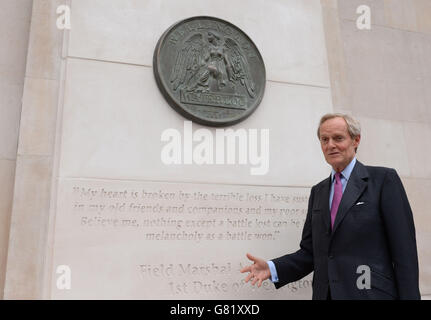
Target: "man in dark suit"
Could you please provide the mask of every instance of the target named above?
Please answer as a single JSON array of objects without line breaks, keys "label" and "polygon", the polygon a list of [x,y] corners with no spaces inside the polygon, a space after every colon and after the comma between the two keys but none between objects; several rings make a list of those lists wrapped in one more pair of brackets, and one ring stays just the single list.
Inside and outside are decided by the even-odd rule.
[{"label": "man in dark suit", "polygon": [[420,299],[418,262],[413,215],[402,182],[394,169],[366,166],[357,161],[355,156],[360,140],[360,127],[358,122],[350,116],[341,114],[329,114],[322,117],[318,130],[318,136],[325,159],[333,168],[331,176],[312,187],[299,251],[268,261],[246,254],[255,263],[244,268],[240,272],[249,272],[245,280],[260,286],[264,280],[271,278],[277,288],[298,280],[314,271],[313,280],[313,299]]}]

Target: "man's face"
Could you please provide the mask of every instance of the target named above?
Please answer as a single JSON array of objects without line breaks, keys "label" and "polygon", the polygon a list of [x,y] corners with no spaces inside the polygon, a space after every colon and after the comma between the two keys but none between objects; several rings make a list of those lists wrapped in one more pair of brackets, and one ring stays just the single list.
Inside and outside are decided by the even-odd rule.
[{"label": "man's face", "polygon": [[322,150],[326,160],[332,167],[335,171],[340,172],[352,161],[355,155],[355,150],[358,146],[360,141],[360,135],[354,139],[351,138],[347,128],[347,124],[343,118],[338,117],[327,120],[320,126],[320,141]]}]

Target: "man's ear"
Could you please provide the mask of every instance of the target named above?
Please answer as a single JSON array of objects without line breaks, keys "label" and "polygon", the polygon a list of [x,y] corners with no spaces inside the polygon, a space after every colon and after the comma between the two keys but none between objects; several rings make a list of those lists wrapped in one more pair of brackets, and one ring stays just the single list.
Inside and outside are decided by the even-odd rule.
[{"label": "man's ear", "polygon": [[355,147],[356,149],[359,145],[361,139],[361,135],[356,136],[353,140],[354,140]]}]

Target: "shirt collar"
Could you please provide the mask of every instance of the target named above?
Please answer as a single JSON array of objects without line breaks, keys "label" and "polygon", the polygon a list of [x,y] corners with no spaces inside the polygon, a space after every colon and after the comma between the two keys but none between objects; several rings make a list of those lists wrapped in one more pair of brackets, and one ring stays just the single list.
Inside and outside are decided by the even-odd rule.
[{"label": "shirt collar", "polygon": [[[348,181],[355,165],[357,160],[356,161],[356,157],[354,157],[347,167],[341,172],[341,176],[345,178]],[[334,178],[336,171],[333,169],[332,168],[331,175],[331,183],[334,179]]]}]

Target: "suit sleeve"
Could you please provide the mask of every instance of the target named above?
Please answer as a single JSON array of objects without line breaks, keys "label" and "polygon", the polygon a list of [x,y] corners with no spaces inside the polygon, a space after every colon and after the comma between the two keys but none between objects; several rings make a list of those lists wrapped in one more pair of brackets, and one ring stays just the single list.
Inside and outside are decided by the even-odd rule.
[{"label": "suit sleeve", "polygon": [[391,169],[386,173],[382,188],[381,199],[380,198],[381,209],[393,264],[400,299],[420,299],[418,259],[415,233],[415,229],[412,211],[408,201],[407,196],[400,179],[395,170]]},{"label": "suit sleeve", "polygon": [[277,272],[279,280],[278,282],[274,284],[277,289],[291,282],[299,280],[314,270],[313,257],[312,234],[312,227],[311,223],[312,215],[312,209],[314,194],[314,188],[313,186],[310,195],[307,214],[302,234],[302,238],[300,244],[300,249],[294,253],[283,256],[272,260],[274,262]]}]

